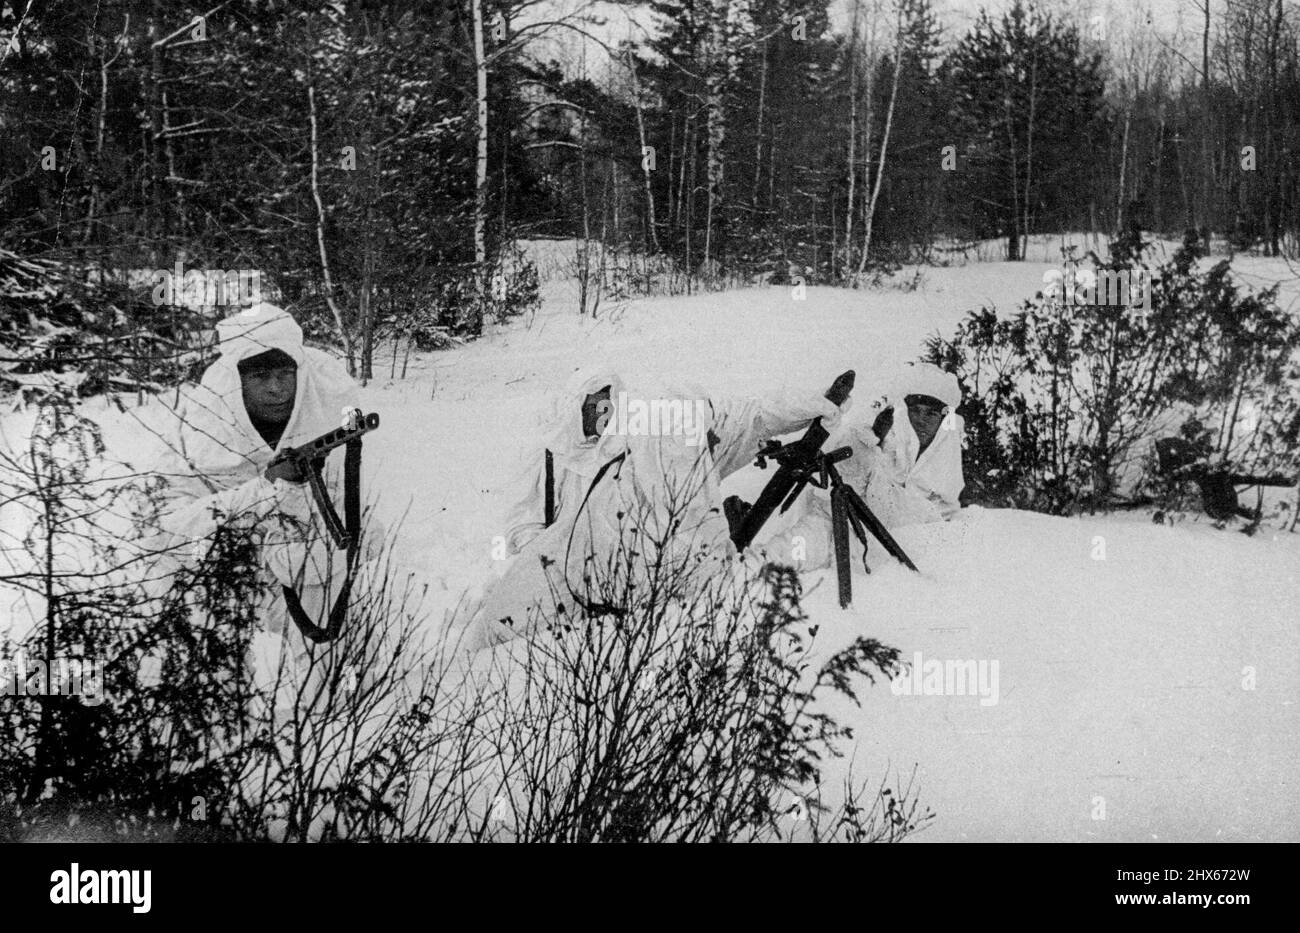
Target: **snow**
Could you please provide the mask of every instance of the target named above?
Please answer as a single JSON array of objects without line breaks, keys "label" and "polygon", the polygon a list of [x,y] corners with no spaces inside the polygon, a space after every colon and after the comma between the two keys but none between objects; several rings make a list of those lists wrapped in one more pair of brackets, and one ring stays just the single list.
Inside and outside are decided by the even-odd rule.
[{"label": "snow", "polygon": [[[896,537],[923,572],[919,578],[877,553],[872,576],[855,575],[852,612],[838,610],[832,576],[805,604],[828,648],[863,633],[901,649],[904,659],[997,661],[996,703],[982,703],[979,696],[896,696],[886,683],[870,688],[859,711],[839,704],[860,730],[854,774],[917,769],[920,799],[940,817],[919,839],[934,841],[1294,841],[1300,822],[1295,776],[1300,750],[1300,655],[1296,625],[1300,593],[1300,556],[1294,534],[1255,539],[1202,526],[1156,526],[1139,516],[1066,519],[1009,510],[968,509],[952,524],[897,529]],[[1254,689],[1243,688],[1254,671]]]},{"label": "snow", "polygon": [[[997,661],[998,702],[981,704],[979,696],[898,696],[883,681],[865,690],[862,706],[834,705],[855,727],[857,745],[825,775],[828,793],[848,769],[868,781],[918,768],[920,801],[938,814],[922,840],[1190,841],[1298,839],[1300,807],[1294,776],[1300,763],[1300,536],[1265,528],[1252,538],[1190,519],[1175,527],[1153,525],[1143,513],[1066,519],[1013,511],[968,509],[953,523],[896,530],[896,536],[923,572],[915,576],[874,548],[871,576],[856,571],[852,610],[838,609],[832,574],[806,574],[807,606],[823,653],[859,634],[877,637],[910,659]],[[688,380],[730,394],[821,391],[845,368],[857,370],[856,404],[867,404],[891,369],[918,356],[927,335],[950,332],[966,312],[988,302],[1007,312],[1041,286],[1050,243],[1026,263],[980,262],[923,269],[920,288],[856,291],[811,287],[801,301],[788,286],[637,300],[607,306],[596,320],[576,316],[572,285],[561,275],[565,244],[544,244],[554,273],[544,276],[544,308],[533,318],[503,324],[479,342],[412,359],[406,380],[387,380],[388,358],[375,360],[380,379],[362,391],[367,411],[378,411],[383,423],[365,444],[364,486],[382,521],[400,533],[398,552],[404,567],[431,585],[426,605],[433,627],[461,600],[482,590],[505,565],[492,559],[517,475],[536,457],[541,417],[551,392],[584,362],[613,363],[634,380],[665,384]],[[112,408],[97,406],[112,450],[130,450],[130,428]],[[0,418],[0,444],[21,440],[28,413]],[[1290,274],[1264,260],[1240,259],[1244,272],[1277,280]],[[766,476],[750,469],[727,490],[753,495]],[[11,602],[0,593],[0,632]]]}]

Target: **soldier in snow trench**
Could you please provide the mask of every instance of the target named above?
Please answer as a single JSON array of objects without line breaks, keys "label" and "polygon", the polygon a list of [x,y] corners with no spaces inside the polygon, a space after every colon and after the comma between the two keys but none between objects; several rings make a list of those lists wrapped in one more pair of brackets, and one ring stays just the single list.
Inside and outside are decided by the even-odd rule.
[{"label": "soldier in snow trench", "polygon": [[[616,551],[629,525],[636,524],[648,538],[678,549],[735,555],[722,509],[721,480],[752,462],[761,444],[769,438],[803,429],[816,417],[834,425],[841,410],[816,392],[767,400],[727,398],[688,388],[654,394],[628,388],[619,374],[599,369],[576,372],[554,401],[542,448],[529,453],[522,482],[525,490],[507,520],[506,548],[516,557],[478,605],[459,641],[473,651],[525,634],[532,614],[554,608],[554,591],[568,612],[583,611],[584,568],[599,567]],[[678,523],[675,531],[668,535],[669,522]]]},{"label": "soldier in snow trench", "polygon": [[[964,420],[955,412],[962,399],[956,376],[926,362],[904,365],[884,398],[863,411],[862,418],[846,418],[824,446],[825,451],[848,445],[854,454],[837,465],[843,480],[860,493],[867,505],[887,529],[950,520],[960,509],[959,497],[964,485],[961,460]],[[805,555],[800,566],[815,569],[829,566],[833,555],[830,502],[825,494],[805,494],[792,509],[786,532],[774,534],[760,545],[771,555],[790,554],[794,538],[803,538]]]},{"label": "soldier in snow trench", "polygon": [[[296,592],[305,615],[320,627],[346,574],[345,554],[332,545],[305,479],[291,462],[276,460],[277,454],[340,427],[343,411],[355,405],[357,387],[340,362],[321,351],[304,346],[301,328],[285,310],[264,302],[217,322],[219,358],[206,370],[199,384],[186,390],[161,436],[166,448],[157,471],[166,479],[165,501],[160,520],[171,560],[197,563],[206,553],[219,526],[231,524],[250,533],[259,546],[263,597],[255,612],[268,632],[283,635],[299,657],[306,645],[290,618],[281,586]],[[325,486],[333,502],[343,502],[338,465],[327,460]]]}]

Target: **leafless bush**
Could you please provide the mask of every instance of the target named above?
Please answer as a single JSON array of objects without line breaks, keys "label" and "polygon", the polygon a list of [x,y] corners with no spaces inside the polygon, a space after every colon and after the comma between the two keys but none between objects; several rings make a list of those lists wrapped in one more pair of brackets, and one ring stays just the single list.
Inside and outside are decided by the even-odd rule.
[{"label": "leafless bush", "polygon": [[[862,680],[897,670],[897,651],[863,637],[817,664],[810,653],[817,630],[801,608],[798,575],[789,567],[738,565],[705,535],[711,515],[670,494],[666,509],[627,517],[613,553],[587,555],[577,579],[567,577],[538,609],[531,637],[473,660],[430,641],[418,584],[393,567],[394,533],[368,549],[354,581],[349,614],[337,640],[309,645],[292,628],[278,639],[262,630],[265,602],[256,537],[235,520],[223,525],[198,560],[172,563],[170,586],[118,573],[113,548],[63,551],[61,540],[78,532],[91,540],[107,502],[126,503],[123,488],[96,490],[85,462],[103,448],[84,418],[67,404],[49,412],[30,490],[46,519],[35,541],[67,559],[33,566],[22,581],[53,596],[32,637],[33,651],[107,657],[103,703],[85,704],[73,696],[0,698],[0,834],[7,838],[524,841],[745,840],[796,837],[869,841],[903,838],[923,825],[910,786],[898,792],[849,783],[837,802],[821,799],[822,768],[853,732],[820,708],[831,693],[855,698]],[[808,801],[806,808],[791,814],[790,798]]]},{"label": "leafless bush", "polygon": [[[490,798],[481,794],[471,838],[531,841],[708,841],[780,838],[789,833],[864,841],[901,838],[921,825],[907,788],[898,804],[884,787],[862,807],[863,788],[849,789],[837,810],[812,797],[807,821],[788,813],[787,798],[803,799],[820,783],[822,764],[853,736],[851,728],[820,711],[818,701],[835,692],[857,701],[857,687],[876,672],[891,676],[897,668],[897,651],[861,636],[816,667],[809,654],[816,631],[800,605],[801,589],[796,571],[778,565],[736,569],[733,559],[702,546],[682,547],[669,537],[688,535],[685,513],[675,509],[666,522],[629,519],[616,553],[588,563],[581,594],[564,594],[558,581],[552,599],[529,620],[532,637],[496,654],[475,682],[482,702],[478,729],[497,769]],[[575,601],[597,610],[574,612]]]}]

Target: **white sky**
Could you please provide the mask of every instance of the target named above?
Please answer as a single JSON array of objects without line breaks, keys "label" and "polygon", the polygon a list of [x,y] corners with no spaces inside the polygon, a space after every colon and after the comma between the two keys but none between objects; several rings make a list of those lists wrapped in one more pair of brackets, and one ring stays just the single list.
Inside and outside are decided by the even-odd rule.
[{"label": "white sky", "polygon": [[[1107,36],[1118,42],[1155,32],[1165,41],[1194,58],[1199,48],[1199,32],[1202,14],[1198,0],[1036,0],[1037,5],[1090,28],[1094,16],[1102,16]],[[552,0],[530,10],[521,23],[583,14],[603,17],[605,23],[592,27],[572,20],[611,45],[628,38],[645,41],[656,19],[647,6],[630,7],[593,0]],[[598,80],[606,65],[606,54],[598,43],[585,40],[575,31],[556,28],[534,51],[540,59],[552,57],[572,63],[575,72],[580,71],[584,44],[587,72]],[[982,7],[996,15],[1011,6],[1014,0],[933,0],[947,42],[955,40],[974,23]],[[831,17],[836,30],[846,30],[854,0],[832,0]],[[1213,29],[1217,31],[1226,0],[1212,0]],[[877,5],[887,8],[893,5],[889,0],[858,0],[866,11]]]}]

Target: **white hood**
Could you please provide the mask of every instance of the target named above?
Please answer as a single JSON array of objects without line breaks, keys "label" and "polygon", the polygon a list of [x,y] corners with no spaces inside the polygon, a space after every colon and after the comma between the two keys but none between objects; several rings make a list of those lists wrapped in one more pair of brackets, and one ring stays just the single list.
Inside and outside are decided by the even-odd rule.
[{"label": "white hood", "polygon": [[[619,427],[617,414],[620,395],[633,392],[617,373],[604,368],[582,368],[573,373],[553,398],[548,419],[543,431],[544,449],[552,452],[554,472],[554,499],[558,517],[577,508],[600,469],[621,455],[626,455],[625,472],[650,488],[660,486],[670,477],[682,488],[700,484],[699,459],[708,456],[707,447],[688,444],[686,436],[652,437],[629,435]],[[527,449],[516,480],[513,484],[515,503],[506,518],[508,549],[515,554],[544,530],[545,473],[543,449]],[[593,439],[585,436],[580,408],[586,397],[609,385],[611,406],[600,437]],[[708,424],[695,426],[707,432]]]},{"label": "white hood", "polygon": [[[961,462],[964,421],[955,411],[962,399],[956,376],[926,362],[907,365],[896,379],[888,401],[895,406],[892,428],[879,445],[896,482],[924,496],[936,505],[946,519],[959,508],[959,497],[964,485]],[[919,456],[920,443],[908,416],[904,399],[911,394],[928,395],[949,405],[949,413],[929,446]]]},{"label": "white hood", "polygon": [[904,365],[895,377],[890,394],[893,399],[900,402],[908,395],[914,394],[930,396],[939,400],[952,409],[956,409],[961,403],[961,394],[957,378],[954,374],[947,372],[932,364],[915,362]]},{"label": "white hood", "polygon": [[[220,357],[206,370],[199,385],[186,393],[181,409],[180,441],[183,455],[192,471],[219,488],[228,488],[259,474],[278,450],[304,443],[342,424],[342,410],[355,402],[356,385],[340,363],[323,352],[304,347],[301,328],[286,311],[264,302],[217,323]],[[295,406],[285,430],[274,451],[270,448],[253,426],[244,405],[238,363],[273,348],[288,354],[298,364]]]},{"label": "white hood", "polygon": [[[564,388],[553,398],[546,437],[546,449],[551,450],[557,471],[564,469],[592,478],[602,465],[623,452],[626,446],[624,438],[607,430],[601,437],[590,439],[584,434],[581,409],[585,398],[608,386],[611,406],[616,405],[620,394],[627,390],[619,374],[612,371],[594,368],[584,368],[576,371],[567,379]],[[606,418],[604,426],[608,429],[614,426],[611,419]]]}]

